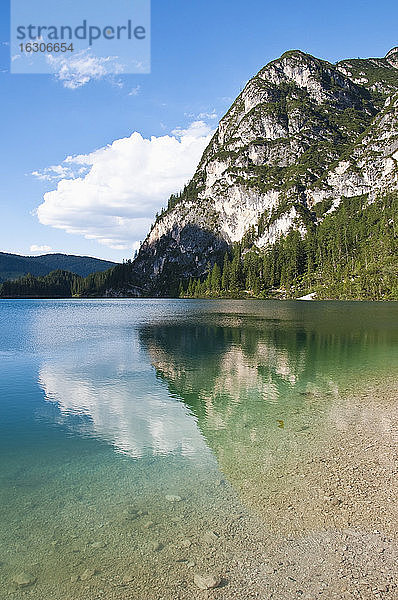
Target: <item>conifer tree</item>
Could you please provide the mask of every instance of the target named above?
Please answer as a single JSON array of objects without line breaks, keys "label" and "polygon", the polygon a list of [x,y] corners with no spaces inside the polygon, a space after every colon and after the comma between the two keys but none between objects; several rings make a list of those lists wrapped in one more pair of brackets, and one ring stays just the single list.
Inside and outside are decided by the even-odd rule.
[{"label": "conifer tree", "polygon": [[220,268],[217,263],[215,263],[212,270],[211,275],[211,291],[214,293],[219,293],[220,289],[221,281],[221,273]]}]

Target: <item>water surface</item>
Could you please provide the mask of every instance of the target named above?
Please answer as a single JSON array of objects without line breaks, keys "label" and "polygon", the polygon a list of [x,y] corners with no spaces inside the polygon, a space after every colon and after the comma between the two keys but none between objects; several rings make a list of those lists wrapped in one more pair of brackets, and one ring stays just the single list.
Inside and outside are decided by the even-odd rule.
[{"label": "water surface", "polygon": [[[203,597],[192,581],[196,571],[218,572],[224,581],[213,597],[240,598],[257,597],[293,598],[305,594],[304,575],[313,597],[344,597],[335,581],[339,568],[334,556],[344,534],[353,548],[379,543],[378,535],[390,536],[385,562],[395,549],[396,515],[392,510],[388,523],[383,516],[390,500],[378,476],[392,477],[397,436],[395,377],[398,365],[398,304],[391,303],[165,300],[19,300],[0,303],[0,453],[0,597],[41,599],[142,598],[146,599]],[[369,596],[362,586],[362,597],[371,598],[373,581],[369,580]],[[384,597],[393,598],[394,589],[391,584]],[[372,568],[366,565],[365,577],[373,577]],[[351,577],[347,594],[358,584]],[[313,573],[314,556],[322,559]],[[293,572],[298,561],[300,577]],[[19,578],[24,572],[30,581]]]}]

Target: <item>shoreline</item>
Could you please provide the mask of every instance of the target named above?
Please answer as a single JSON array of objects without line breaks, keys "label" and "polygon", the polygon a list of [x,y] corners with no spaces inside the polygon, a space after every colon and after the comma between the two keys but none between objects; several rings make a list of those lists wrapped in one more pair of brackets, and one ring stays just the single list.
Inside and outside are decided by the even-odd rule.
[{"label": "shoreline", "polygon": [[153,296],[90,296],[70,297],[66,296],[58,297],[24,297],[17,296],[13,297],[0,297],[0,301],[21,300],[61,300],[65,301],[110,300],[164,300],[174,300],[172,301],[185,300],[230,301],[228,300],[241,301],[278,301],[283,302],[310,301],[316,303],[329,303],[333,302],[340,303],[381,303],[398,303],[397,299],[353,299],[349,298],[345,299],[335,298],[308,298],[304,297],[292,298],[284,298],[272,296],[268,297],[239,296],[217,297],[208,296],[192,297]]}]

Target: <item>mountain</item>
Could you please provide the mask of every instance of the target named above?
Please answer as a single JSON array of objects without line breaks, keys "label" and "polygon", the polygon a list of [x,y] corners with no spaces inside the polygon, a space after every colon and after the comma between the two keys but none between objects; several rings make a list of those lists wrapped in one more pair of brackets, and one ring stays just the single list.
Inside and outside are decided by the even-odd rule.
[{"label": "mountain", "polygon": [[[191,180],[180,193],[171,196],[167,207],[158,215],[135,260],[73,282],[63,282],[73,295],[94,296],[217,296],[296,297],[314,292],[317,298],[353,299],[398,299],[398,47],[390,50],[384,58],[350,59],[333,64],[297,50],[289,51],[265,66],[250,80],[222,119]],[[26,281],[20,289],[9,287],[2,293],[43,293],[54,285],[52,279],[44,281]],[[76,268],[62,264],[51,268],[78,272]]]},{"label": "mountain", "polygon": [[16,279],[29,273],[35,276],[44,276],[55,270],[69,271],[83,277],[98,271],[104,271],[115,266],[116,263],[91,257],[69,255],[56,253],[37,256],[24,256],[0,252],[0,282],[10,279]]},{"label": "mountain", "polygon": [[[247,289],[247,261],[256,262],[258,289],[266,292],[266,286],[283,287],[286,291],[318,289],[326,280],[325,297],[386,297],[398,274],[396,246],[398,171],[398,48],[393,48],[384,58],[352,59],[333,64],[296,50],[287,52],[261,69],[248,83],[222,119],[190,182],[180,194],[171,196],[167,207],[157,218],[133,263],[125,266],[124,281],[118,291],[134,295],[172,295],[187,289],[189,279],[199,286],[199,295],[204,291],[200,286],[207,277],[208,292],[212,266],[217,263],[221,273],[216,273],[215,280],[222,278],[222,266],[227,251],[231,268],[233,260],[233,248],[239,246],[236,261],[241,269],[239,289]],[[373,273],[383,270],[382,281],[375,282],[373,292],[362,288],[362,283],[350,284],[366,269]],[[346,282],[346,292],[336,291],[336,284],[343,278]],[[276,274],[270,283],[264,270],[273,267]],[[263,258],[273,252],[277,254],[273,264]],[[294,253],[302,254],[291,267]],[[103,280],[103,292],[108,284]],[[106,293],[113,293],[109,285]]]}]

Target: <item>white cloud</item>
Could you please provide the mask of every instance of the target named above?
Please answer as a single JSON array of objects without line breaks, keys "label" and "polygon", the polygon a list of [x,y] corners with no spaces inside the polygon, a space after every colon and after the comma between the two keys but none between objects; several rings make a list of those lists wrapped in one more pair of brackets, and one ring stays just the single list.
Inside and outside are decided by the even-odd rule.
[{"label": "white cloud", "polygon": [[55,189],[45,194],[43,203],[36,210],[40,222],[73,234],[78,234],[115,249],[131,249],[133,243],[144,239],[156,212],[165,205],[171,193],[178,192],[191,177],[212,134],[211,127],[202,121],[195,121],[187,129],[177,128],[169,135],[145,139],[136,131],[129,137],[116,140],[110,145],[86,155],[67,157],[62,165],[54,166],[41,172],[35,172],[36,176],[49,179],[61,177]]},{"label": "white cloud", "polygon": [[120,88],[120,89],[124,87],[124,85],[123,81],[119,79],[111,78],[111,82],[114,87]]},{"label": "white cloud", "polygon": [[137,96],[140,92],[141,87],[138,83],[138,85],[131,89],[131,90],[128,95],[131,96]]},{"label": "white cloud", "polygon": [[30,252],[50,252],[53,250],[51,246],[45,245],[38,245],[34,244],[30,246]]},{"label": "white cloud", "polygon": [[98,80],[111,75],[123,73],[123,68],[118,61],[118,57],[98,57],[92,54],[89,48],[76,53],[72,57],[47,55],[46,60],[53,69],[56,78],[60,80],[65,88],[72,89],[76,89],[81,87],[93,80]]},{"label": "white cloud", "polygon": [[65,178],[74,178],[74,171],[69,166],[61,165],[54,165],[39,171],[33,171],[31,174],[36,177],[40,180],[47,181],[56,181]]},{"label": "white cloud", "polygon": [[200,119],[217,119],[218,116],[216,110],[214,109],[210,112],[205,112],[199,113],[199,114],[197,118]]},{"label": "white cloud", "polygon": [[215,109],[212,110],[208,112],[202,112],[198,114],[190,113],[185,113],[185,116],[197,120],[214,120],[218,118],[218,115]]},{"label": "white cloud", "polygon": [[186,129],[178,127],[172,130],[172,134],[181,139],[186,138],[193,138],[198,139],[209,136],[210,133],[212,133],[209,125],[201,120],[196,120],[191,123]]}]

